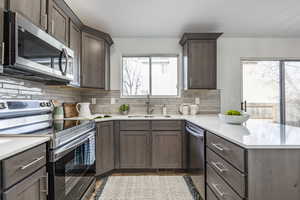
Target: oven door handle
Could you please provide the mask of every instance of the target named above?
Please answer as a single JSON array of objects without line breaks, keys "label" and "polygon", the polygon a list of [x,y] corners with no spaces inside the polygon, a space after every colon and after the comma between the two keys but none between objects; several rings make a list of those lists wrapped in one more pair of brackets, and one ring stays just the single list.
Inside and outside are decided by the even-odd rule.
[{"label": "oven door handle", "polygon": [[79,137],[67,144],[61,147],[56,150],[54,150],[53,161],[56,161],[63,157],[65,155],[72,151],[87,141],[93,137],[95,137],[96,131],[94,130]]},{"label": "oven door handle", "polygon": [[188,127],[186,127],[186,131],[192,135],[199,138],[200,137],[204,137],[204,134],[200,134]]}]

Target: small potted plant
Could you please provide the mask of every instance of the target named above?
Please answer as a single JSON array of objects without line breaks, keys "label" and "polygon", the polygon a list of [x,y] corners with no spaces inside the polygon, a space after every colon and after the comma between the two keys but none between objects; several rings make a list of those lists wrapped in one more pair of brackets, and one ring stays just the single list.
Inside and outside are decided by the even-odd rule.
[{"label": "small potted plant", "polygon": [[120,113],[124,115],[128,115],[129,111],[129,105],[127,104],[122,104],[119,108]]}]

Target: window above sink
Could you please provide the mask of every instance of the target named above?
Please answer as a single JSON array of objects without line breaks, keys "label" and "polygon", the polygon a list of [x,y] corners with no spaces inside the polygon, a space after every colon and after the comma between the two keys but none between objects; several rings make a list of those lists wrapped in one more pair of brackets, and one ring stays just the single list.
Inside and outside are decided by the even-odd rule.
[{"label": "window above sink", "polygon": [[179,97],[179,86],[178,82],[179,78],[178,71],[178,55],[161,55],[159,56],[123,56],[122,61],[122,66],[121,97],[126,98],[145,98],[148,94],[152,97]]}]

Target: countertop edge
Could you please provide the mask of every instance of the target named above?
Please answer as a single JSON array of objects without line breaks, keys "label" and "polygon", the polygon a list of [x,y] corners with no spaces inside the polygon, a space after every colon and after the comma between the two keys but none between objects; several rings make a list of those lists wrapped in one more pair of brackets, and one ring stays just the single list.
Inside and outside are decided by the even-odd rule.
[{"label": "countertop edge", "polygon": [[[33,141],[28,142],[28,145],[25,145],[17,149],[15,149],[11,151],[4,154],[1,154],[0,152],[0,161],[4,160],[15,155],[20,153],[37,146],[47,142],[51,139],[48,137],[22,137],[25,138],[39,138],[40,140],[32,142]],[[18,138],[18,139],[23,138],[20,136],[16,137],[12,136],[13,137],[5,136],[0,136],[0,141],[2,137],[3,138],[7,139],[10,138]]]}]

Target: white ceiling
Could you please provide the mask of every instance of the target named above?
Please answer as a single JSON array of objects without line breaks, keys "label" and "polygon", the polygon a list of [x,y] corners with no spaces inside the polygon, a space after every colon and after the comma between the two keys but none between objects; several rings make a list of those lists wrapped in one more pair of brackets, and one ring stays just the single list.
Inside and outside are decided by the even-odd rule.
[{"label": "white ceiling", "polygon": [[228,36],[255,36],[278,37],[300,37],[300,0],[65,0],[68,4],[84,23],[92,27],[109,33],[114,37],[179,37],[184,32],[223,32]]}]

